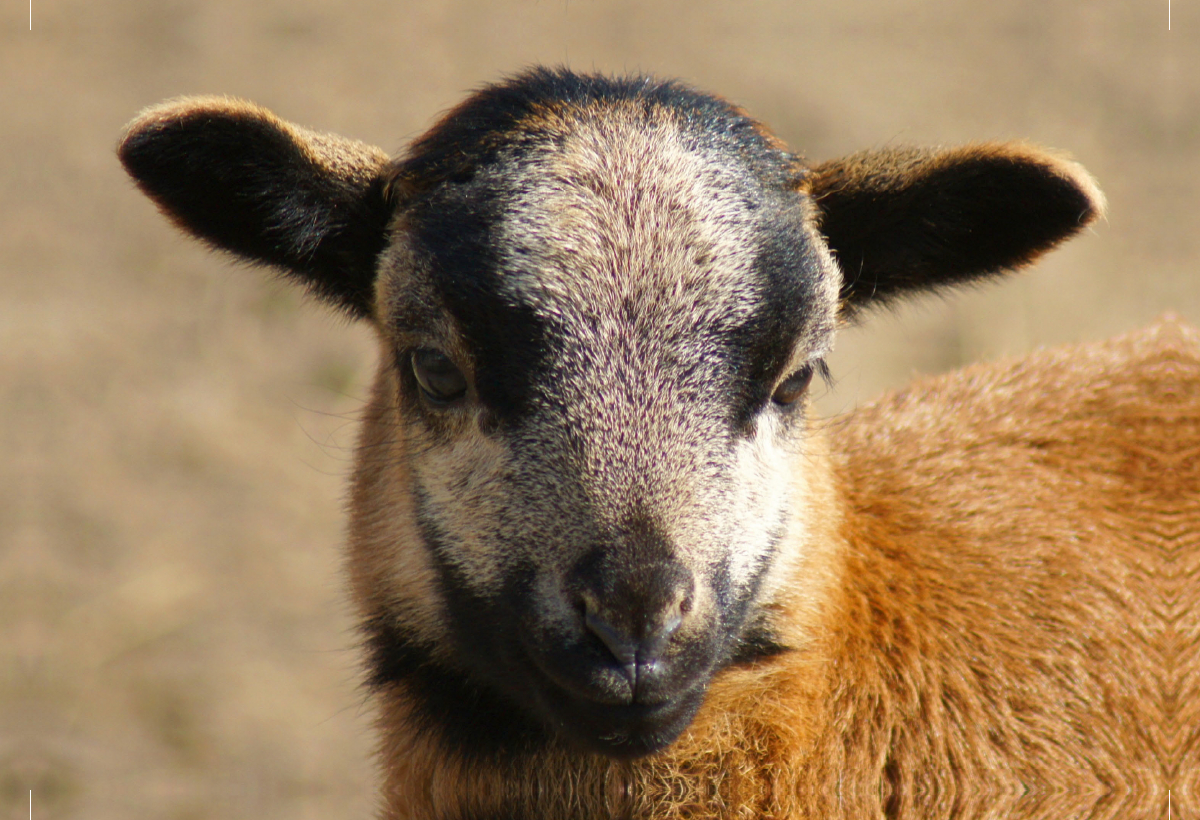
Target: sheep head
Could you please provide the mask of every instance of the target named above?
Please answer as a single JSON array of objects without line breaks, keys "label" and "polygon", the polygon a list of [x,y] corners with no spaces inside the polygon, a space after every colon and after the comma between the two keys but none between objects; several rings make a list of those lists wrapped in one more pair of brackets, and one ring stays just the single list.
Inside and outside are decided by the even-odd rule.
[{"label": "sheep head", "polygon": [[336,307],[375,326],[383,352],[358,458],[352,509],[351,574],[366,626],[373,685],[406,687],[414,703],[412,728],[468,750],[501,753],[565,740],[611,756],[638,756],[664,748],[685,729],[721,668],[790,648],[771,622],[770,607],[792,562],[812,546],[805,464],[811,457],[806,392],[840,325],[871,305],[1004,272],[1027,263],[1095,219],[1104,206],[1097,187],[1078,165],[1026,145],[986,144],[946,150],[887,149],[811,167],[737,107],[677,83],[536,70],[475,93],[395,160],[366,145],[296,127],[251,104],[222,98],[181,99],[143,112],[121,143],[120,158],[145,192],[186,231],[245,259],[275,266]]}]

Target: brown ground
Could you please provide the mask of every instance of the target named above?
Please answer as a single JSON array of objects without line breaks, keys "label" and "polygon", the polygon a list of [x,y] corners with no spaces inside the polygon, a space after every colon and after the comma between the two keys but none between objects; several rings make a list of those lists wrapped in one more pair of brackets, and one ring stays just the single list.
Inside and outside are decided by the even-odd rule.
[{"label": "brown ground", "polygon": [[1018,280],[879,317],[843,339],[833,366],[840,385],[822,404],[831,413],[908,376],[1064,340],[1101,337],[1142,324],[1171,307],[1200,322],[1200,6],[1178,0],[1167,32],[1168,0],[852,2],[819,4],[785,0],[544,0],[326,3],[315,0],[116,0],[33,0],[33,31],[20,1],[0,10],[0,157],[0,678],[0,817],[26,818],[32,789],[34,818],[366,818],[372,814],[370,740],[338,569],[342,485],[372,354],[365,331],[336,320],[257,272],[240,269],[177,236],[125,179],[112,154],[123,125],[140,107],[180,93],[223,92],[253,99],[298,122],[398,148],[475,84],[533,62],[566,62],[578,69],[643,70],[684,77],[742,103],[814,159],[879,144],[1020,137],[1071,151],[1099,178],[1110,199],[1110,218]]}]

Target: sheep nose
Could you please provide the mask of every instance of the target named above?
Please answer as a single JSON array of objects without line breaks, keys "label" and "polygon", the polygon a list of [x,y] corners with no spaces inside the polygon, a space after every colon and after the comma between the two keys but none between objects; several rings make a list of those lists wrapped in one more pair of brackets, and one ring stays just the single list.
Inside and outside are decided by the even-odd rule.
[{"label": "sheep nose", "polygon": [[679,566],[660,567],[638,574],[637,583],[615,584],[608,595],[583,594],[584,621],[588,630],[600,640],[620,665],[636,698],[640,682],[650,673],[669,647],[672,636],[678,631],[692,607],[694,580],[691,573]]}]

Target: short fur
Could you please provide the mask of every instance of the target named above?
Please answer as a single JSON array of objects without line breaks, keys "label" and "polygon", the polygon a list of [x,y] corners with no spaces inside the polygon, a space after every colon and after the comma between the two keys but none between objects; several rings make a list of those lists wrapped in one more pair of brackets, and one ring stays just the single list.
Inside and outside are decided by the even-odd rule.
[{"label": "short fur", "polygon": [[[1172,316],[1132,336],[975,368],[925,382],[826,425],[810,419],[800,392],[831,347],[836,327],[876,304],[998,274],[1025,264],[1095,219],[1104,209],[1098,187],[1078,164],[1023,144],[982,144],[947,150],[889,149],[808,166],[736,106],[676,83],[538,69],[475,93],[395,161],[366,146],[297,128],[246,102],[185,98],[147,111],[130,126],[119,155],[139,184],[183,228],[246,259],[275,265],[378,330],[381,358],[360,444],[351,500],[350,582],[364,628],[369,683],[379,706],[385,819],[976,817],[1152,816],[1171,787],[1176,811],[1200,810],[1200,677],[1196,526],[1200,517],[1200,354],[1195,333]],[[420,364],[432,356],[461,377],[462,391],[439,396]]]}]

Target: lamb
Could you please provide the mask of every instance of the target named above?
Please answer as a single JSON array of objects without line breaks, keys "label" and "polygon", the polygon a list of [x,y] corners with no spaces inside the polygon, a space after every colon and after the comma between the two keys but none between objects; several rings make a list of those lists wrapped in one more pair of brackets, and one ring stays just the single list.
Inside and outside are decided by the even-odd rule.
[{"label": "lamb", "polygon": [[676,82],[535,69],[477,91],[395,159],[365,144],[297,127],[246,101],[210,97],[177,99],[146,110],[129,126],[118,155],[139,186],[184,230],[243,259],[276,267],[326,303],[375,328],[381,348],[373,395],[365,411],[351,494],[348,566],[378,723],[386,820],[512,820],[593,818],[1146,817],[1200,810],[1200,621],[1195,580],[1200,572],[1200,358],[1196,332],[1171,315],[1140,333],[930,378],[831,423],[813,418],[807,396],[840,327],[900,298],[991,278],[1026,265],[1103,214],[1104,197],[1077,163],[1023,143],[980,144],[948,149],[885,148],[811,166],[735,105]]}]

